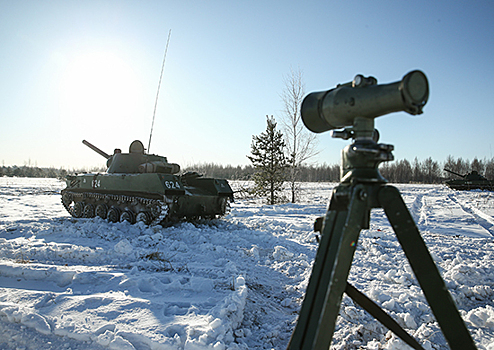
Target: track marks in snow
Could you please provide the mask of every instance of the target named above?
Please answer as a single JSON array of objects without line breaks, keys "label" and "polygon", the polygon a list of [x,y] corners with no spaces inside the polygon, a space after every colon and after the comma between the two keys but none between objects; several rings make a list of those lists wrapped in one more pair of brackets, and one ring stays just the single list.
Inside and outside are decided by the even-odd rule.
[{"label": "track marks in snow", "polygon": [[428,223],[428,217],[430,217],[430,212],[431,208],[428,205],[427,201],[427,197],[432,191],[422,192],[415,196],[414,200],[410,206],[410,211],[412,216],[417,224],[418,225],[422,225],[426,226]]},{"label": "track marks in snow", "polygon": [[458,198],[457,193],[453,192],[448,194],[448,198],[462,209],[466,213],[472,217],[476,223],[486,230],[490,235],[494,236],[494,218],[471,205],[471,204]]},{"label": "track marks in snow", "polygon": [[400,191],[415,222],[420,230],[428,229],[437,225],[435,214],[437,211],[438,202],[442,200],[437,198],[437,188],[433,188],[419,191],[413,191],[407,190],[403,191],[400,187]]},{"label": "track marks in snow", "polygon": [[444,186],[429,186],[425,185],[421,188],[403,185],[399,185],[400,190],[404,199],[417,226],[422,233],[436,233],[450,235],[465,235],[471,237],[489,237],[494,236],[494,197],[491,192],[479,191],[454,191]]}]

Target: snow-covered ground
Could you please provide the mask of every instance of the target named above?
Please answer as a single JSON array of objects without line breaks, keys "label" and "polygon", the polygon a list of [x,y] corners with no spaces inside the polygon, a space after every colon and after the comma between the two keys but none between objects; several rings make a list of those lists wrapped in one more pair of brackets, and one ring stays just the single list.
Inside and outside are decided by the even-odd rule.
[{"label": "snow-covered ground", "polygon": [[[227,217],[209,222],[183,223],[167,228],[106,222],[99,219],[72,219],[60,204],[60,190],[65,184],[53,179],[0,178],[0,349],[285,349],[294,326],[308,280],[317,245],[312,229],[314,218],[324,215],[334,183],[303,184],[301,203],[269,206],[252,199],[237,199]],[[399,185],[400,190],[479,349],[494,349],[494,192],[455,192],[443,186]],[[381,305],[427,349],[448,349],[446,343],[382,210],[373,210],[370,229],[362,232],[350,276],[351,283]],[[408,349],[405,344],[344,296],[332,349]]]}]

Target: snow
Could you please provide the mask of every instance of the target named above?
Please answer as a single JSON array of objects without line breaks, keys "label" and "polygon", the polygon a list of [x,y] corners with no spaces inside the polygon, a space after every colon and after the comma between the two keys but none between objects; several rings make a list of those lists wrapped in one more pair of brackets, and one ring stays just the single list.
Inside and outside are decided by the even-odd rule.
[{"label": "snow", "polygon": [[[65,185],[56,179],[0,178],[0,349],[285,349],[294,327],[310,274],[318,243],[312,230],[314,219],[324,215],[334,184],[326,183],[302,184],[301,203],[270,206],[251,198],[237,198],[228,216],[210,222],[182,223],[167,228],[106,222],[100,219],[72,219],[60,203],[60,191]],[[457,192],[440,185],[398,185],[402,194],[478,348],[494,350],[494,193],[478,191]],[[382,210],[373,210],[370,230],[362,231],[349,279],[352,284],[379,304],[416,338],[425,349],[448,349],[446,342]],[[409,349],[405,344],[344,295],[331,349]],[[233,187],[242,185],[232,181]]]}]

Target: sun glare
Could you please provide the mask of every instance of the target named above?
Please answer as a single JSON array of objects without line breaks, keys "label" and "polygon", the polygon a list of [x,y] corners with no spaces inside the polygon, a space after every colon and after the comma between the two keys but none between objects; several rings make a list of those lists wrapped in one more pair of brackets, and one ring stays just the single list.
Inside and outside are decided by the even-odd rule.
[{"label": "sun glare", "polygon": [[85,129],[100,126],[118,125],[134,118],[143,113],[140,109],[140,96],[142,95],[138,78],[132,67],[115,55],[103,52],[99,52],[81,55],[69,62],[62,76],[60,87],[60,110],[62,121],[69,128],[81,128]]}]

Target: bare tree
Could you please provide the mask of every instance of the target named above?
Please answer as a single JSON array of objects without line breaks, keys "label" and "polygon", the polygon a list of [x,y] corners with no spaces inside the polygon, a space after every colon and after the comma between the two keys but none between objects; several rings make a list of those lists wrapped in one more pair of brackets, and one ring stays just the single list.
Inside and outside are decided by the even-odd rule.
[{"label": "bare tree", "polygon": [[292,68],[290,74],[284,77],[284,89],[281,95],[284,106],[281,119],[285,139],[288,163],[289,165],[287,177],[291,192],[291,202],[295,203],[299,185],[297,185],[299,167],[309,159],[319,153],[316,149],[317,141],[316,134],[309,132],[305,127],[301,119],[300,109],[304,94],[304,86],[302,73],[299,68],[296,72]]}]

